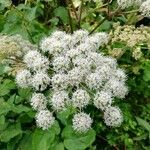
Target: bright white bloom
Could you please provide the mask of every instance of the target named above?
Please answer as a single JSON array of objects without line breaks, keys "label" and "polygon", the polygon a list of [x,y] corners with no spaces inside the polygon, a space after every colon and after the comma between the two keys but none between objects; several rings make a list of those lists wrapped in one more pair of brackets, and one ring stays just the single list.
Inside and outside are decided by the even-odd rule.
[{"label": "bright white bloom", "polygon": [[88,71],[88,73],[90,69],[90,65],[91,65],[89,61],[88,60],[88,59],[80,57],[82,56],[79,57],[80,56],[76,57],[76,58],[72,60],[73,64],[75,67],[79,67],[80,68]]},{"label": "bright white bloom", "polygon": [[70,72],[69,70],[68,75],[69,84],[73,86],[75,85],[78,86],[81,81],[82,83],[83,79],[83,78],[85,74],[85,70],[78,67],[73,68]]},{"label": "bright white bloom", "polygon": [[[112,100],[116,97],[117,98],[124,98],[128,91],[126,85],[125,87],[126,76],[123,70],[118,67],[116,59],[114,59],[111,57],[104,56],[99,50],[100,46],[106,45],[109,41],[109,37],[107,33],[102,32],[89,35],[88,31],[84,30],[78,30],[72,34],[68,34],[64,32],[60,31],[54,32],[51,36],[44,38],[40,44],[40,47],[43,53],[41,53],[36,50],[29,51],[24,57],[24,62],[27,68],[30,69],[31,73],[27,70],[21,74],[16,77],[17,82],[21,87],[25,87],[31,85],[36,91],[40,91],[49,90],[48,88],[52,88],[52,96],[50,102],[52,111],[61,111],[65,109],[68,105],[72,107],[76,108],[77,111],[81,111],[84,108],[90,104],[94,105],[99,109],[105,112],[105,118],[109,121],[109,108],[111,109]],[[47,110],[45,112],[47,101],[43,94],[34,94],[31,100],[31,104],[34,109],[41,112],[37,116],[37,123],[40,128],[46,129],[51,126],[51,125],[54,120],[51,113]],[[89,115],[82,112],[75,115],[73,119],[73,128],[78,132],[86,132],[91,127],[92,121]],[[129,0],[126,5],[130,5],[131,0]],[[117,0],[121,4],[124,0]],[[91,92],[96,94],[91,96]],[[89,103],[92,98],[93,102]],[[39,111],[44,109],[44,111]]]},{"label": "bright white bloom", "polygon": [[143,16],[150,17],[150,0],[145,0],[147,1],[143,2],[140,8],[140,12],[141,12]]},{"label": "bright white bloom", "polygon": [[103,60],[103,64],[104,66],[108,66],[113,69],[116,69],[117,65],[117,63],[116,59],[109,57],[104,57]]},{"label": "bright white bloom", "polygon": [[92,73],[87,76],[85,81],[89,88],[93,89],[97,89],[101,87],[103,83],[102,77],[97,73]]},{"label": "bright white bloom", "polygon": [[74,107],[77,107],[81,109],[82,108],[88,105],[90,100],[90,96],[89,95],[85,90],[79,89],[73,93],[72,99],[72,103]]},{"label": "bright white bloom", "polygon": [[84,42],[84,41],[88,36],[89,33],[85,30],[80,30],[82,29],[75,31],[72,38],[74,39],[72,40],[76,43],[74,44],[80,44],[78,43]]},{"label": "bright white bloom", "polygon": [[66,56],[70,58],[74,58],[82,54],[81,53],[78,49],[70,49],[70,50],[66,52]]},{"label": "bright white bloom", "polygon": [[63,71],[68,69],[69,67],[70,60],[66,57],[60,56],[58,57],[56,57],[53,61],[53,66],[55,71]]},{"label": "bright white bloom", "polygon": [[55,90],[60,89],[65,89],[66,88],[68,84],[67,79],[67,75],[65,74],[55,74],[52,78],[51,80],[53,89],[57,89]]},{"label": "bright white bloom", "polygon": [[42,72],[38,72],[33,76],[32,81],[32,86],[36,89],[34,90],[41,91],[45,90],[50,83],[50,79],[48,75],[48,74]]},{"label": "bright white bloom", "polygon": [[68,95],[66,91],[56,91],[58,92],[54,92],[51,100],[51,104],[54,110],[59,110],[57,111],[62,110],[65,108],[66,102],[68,99]]},{"label": "bright white bloom", "polygon": [[117,3],[119,7],[123,9],[133,6],[133,7],[141,5],[142,1],[143,0],[117,0]]},{"label": "bright white bloom", "polygon": [[96,33],[92,36],[98,39],[99,41],[100,46],[108,43],[109,41],[109,35],[107,33],[103,32],[98,32],[100,33]]},{"label": "bright white bloom", "polygon": [[30,86],[31,84],[31,76],[32,78],[30,71],[29,71],[25,69],[26,70],[22,70],[17,73],[16,77],[16,81],[18,85],[19,86],[23,88],[26,88]]},{"label": "bright white bloom", "polygon": [[32,96],[30,103],[33,109],[39,111],[39,110],[43,110],[46,109],[47,101],[46,96],[45,98],[44,94],[40,93],[34,93]]},{"label": "bright white bloom", "polygon": [[94,104],[98,109],[105,110],[106,108],[111,106],[112,101],[112,97],[111,93],[104,91],[100,91],[102,92],[98,92],[95,96],[94,100]]},{"label": "bright white bloom", "polygon": [[83,112],[81,112],[79,113],[74,115],[72,122],[73,120],[73,129],[78,132],[80,133],[84,133],[88,131],[91,127],[92,122],[93,122],[89,115]]},{"label": "bright white bloom", "polygon": [[105,90],[109,91],[109,89],[112,93],[114,97],[123,98],[124,98],[128,91],[128,89],[125,85],[124,83],[112,78],[112,79],[109,80],[106,84],[104,88]]},{"label": "bright white bloom", "polygon": [[54,31],[56,32],[52,33],[51,38],[58,40],[62,40],[62,38],[63,38],[68,35],[64,32],[62,31]]},{"label": "bright white bloom", "polygon": [[25,55],[24,60],[25,64],[26,62],[27,67],[34,70],[35,71],[39,71],[41,70],[46,71],[49,67],[50,62],[49,61],[46,57],[42,56],[38,51],[30,51]]},{"label": "bright white bloom", "polygon": [[125,74],[124,70],[123,70],[119,68],[120,69],[117,69],[114,75],[119,81],[125,82],[127,78],[126,74]]},{"label": "bright white bloom", "polygon": [[105,122],[107,126],[113,127],[117,127],[120,126],[123,120],[122,114],[120,109],[117,107],[109,107],[105,110],[104,115],[104,122]]},{"label": "bright white bloom", "polygon": [[42,110],[38,112],[36,116],[36,120],[37,126],[43,129],[44,130],[45,130],[49,128],[54,124],[55,120],[55,119],[50,111],[46,110]]}]

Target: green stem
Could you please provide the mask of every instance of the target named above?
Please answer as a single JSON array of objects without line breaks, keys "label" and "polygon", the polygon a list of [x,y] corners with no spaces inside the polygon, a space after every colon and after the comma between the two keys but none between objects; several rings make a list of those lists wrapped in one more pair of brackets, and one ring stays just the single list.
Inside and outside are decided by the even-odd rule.
[{"label": "green stem", "polygon": [[79,30],[81,27],[81,20],[82,14],[83,4],[83,0],[81,0],[80,13],[79,12],[78,25]]},{"label": "green stem", "polygon": [[106,18],[107,17],[104,18],[100,21],[96,27],[94,27],[94,29],[88,34],[90,35],[102,24],[105,22]]},{"label": "green stem", "polygon": [[136,10],[128,11],[122,13],[125,14],[136,13],[140,10],[138,9]]},{"label": "green stem", "polygon": [[71,5],[76,18],[77,21],[78,19],[78,15],[75,7],[72,0],[70,0]]}]

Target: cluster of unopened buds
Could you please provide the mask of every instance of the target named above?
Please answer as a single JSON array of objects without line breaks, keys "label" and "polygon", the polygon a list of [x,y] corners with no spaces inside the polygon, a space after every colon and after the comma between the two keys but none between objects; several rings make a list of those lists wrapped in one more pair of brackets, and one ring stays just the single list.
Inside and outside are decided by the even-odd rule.
[{"label": "cluster of unopened buds", "polygon": [[[89,105],[94,105],[98,109],[102,111],[104,115],[104,121],[108,126],[113,127],[117,127],[122,123],[123,119],[121,111],[118,106],[113,106],[114,98],[124,98],[128,91],[128,90],[125,84],[126,76],[123,70],[118,67],[116,60],[110,57],[105,56],[99,52],[100,47],[105,46],[109,41],[109,37],[107,33],[102,32],[91,35],[85,30],[77,30],[72,34],[68,34],[64,32],[60,31],[56,31],[50,36],[43,39],[40,44],[40,50],[36,50],[28,51],[24,57],[23,56],[23,61],[26,67],[26,69],[19,71],[16,77],[16,81],[18,85],[23,88],[31,87],[35,90],[30,101],[33,109],[37,112],[36,116],[36,120],[37,126],[44,130],[50,128],[54,124],[55,120],[53,113],[63,111],[70,107],[74,108],[76,112],[73,117],[72,122],[74,130],[81,133],[87,132],[91,127],[93,121],[89,114],[84,112],[85,108]],[[51,97],[48,97],[45,95],[45,91],[51,91]]]}]

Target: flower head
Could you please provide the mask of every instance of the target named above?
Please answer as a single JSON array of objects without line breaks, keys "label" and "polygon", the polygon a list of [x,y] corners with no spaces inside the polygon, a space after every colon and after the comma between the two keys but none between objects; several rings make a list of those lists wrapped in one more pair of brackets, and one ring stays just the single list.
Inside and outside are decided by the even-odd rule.
[{"label": "flower head", "polygon": [[34,93],[32,96],[31,100],[30,101],[31,105],[34,110],[38,110],[37,111],[46,109],[47,101],[46,96],[45,98],[44,94],[40,93]]},{"label": "flower head", "polygon": [[31,84],[31,79],[32,75],[31,75],[30,71],[29,71],[25,69],[20,71],[19,71],[16,76],[16,81],[18,85],[19,86],[23,88],[26,88],[30,86]]},{"label": "flower head", "polygon": [[36,116],[36,120],[37,126],[43,129],[44,130],[45,130],[49,128],[54,124],[55,120],[55,119],[50,111],[46,110],[42,110],[38,112]]},{"label": "flower head", "polygon": [[104,115],[104,122],[105,122],[107,126],[113,127],[117,127],[120,126],[123,120],[123,119],[120,109],[117,107],[109,107],[105,110]]},{"label": "flower head", "polygon": [[93,122],[89,115],[83,112],[81,112],[79,113],[74,115],[72,122],[73,120],[73,129],[78,132],[80,133],[84,133],[88,131],[91,127],[92,122]]}]

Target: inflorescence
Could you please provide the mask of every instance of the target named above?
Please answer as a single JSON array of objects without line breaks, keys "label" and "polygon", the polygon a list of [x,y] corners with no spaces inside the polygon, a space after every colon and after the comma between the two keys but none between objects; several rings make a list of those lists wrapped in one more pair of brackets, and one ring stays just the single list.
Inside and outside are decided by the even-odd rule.
[{"label": "inflorescence", "polygon": [[[23,88],[32,87],[35,91],[31,99],[31,105],[37,112],[36,118],[37,126],[41,127],[44,130],[50,128],[54,123],[55,118],[53,117],[53,113],[49,111],[50,105],[53,112],[61,111],[65,111],[69,107],[74,107],[77,113],[74,116],[72,121],[74,130],[81,133],[86,132],[90,129],[93,121],[89,114],[84,113],[85,108],[89,105],[93,105],[104,113],[104,121],[108,126],[113,127],[119,126],[122,122],[123,119],[121,111],[118,107],[112,106],[115,98],[124,98],[128,91],[128,90],[125,84],[126,78],[124,70],[118,68],[117,61],[113,58],[106,56],[99,52],[99,48],[105,45],[109,42],[109,37],[107,33],[102,32],[91,35],[85,30],[77,30],[72,35],[61,31],[56,31],[50,36],[43,39],[40,44],[40,51],[36,50],[33,50],[26,53],[23,59],[26,69],[19,72],[16,76],[16,81],[18,85]],[[49,90],[50,88],[52,92],[51,99],[44,95],[44,91]]]}]

